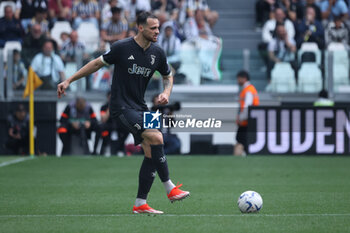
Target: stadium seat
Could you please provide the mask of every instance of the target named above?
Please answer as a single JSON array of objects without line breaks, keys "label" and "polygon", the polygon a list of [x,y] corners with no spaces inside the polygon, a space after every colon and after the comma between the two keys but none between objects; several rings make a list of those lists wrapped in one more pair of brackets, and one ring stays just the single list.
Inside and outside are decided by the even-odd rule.
[{"label": "stadium seat", "polygon": [[317,43],[313,42],[306,42],[302,43],[302,44],[300,49],[306,51],[314,51],[319,50]]},{"label": "stadium seat", "polygon": [[349,68],[349,60],[348,51],[346,50],[342,50],[338,51],[333,51],[333,60],[334,58],[333,64],[336,65],[342,65],[348,68]]},{"label": "stadium seat", "polygon": [[333,69],[333,89],[336,93],[337,92],[340,86],[349,84],[349,73],[350,65],[348,52],[345,48],[343,44],[339,43],[331,43],[328,48],[330,49],[326,52],[325,72],[326,80],[325,85],[326,83],[326,87],[328,87],[328,83],[329,73],[328,75],[329,67],[328,60],[330,56],[330,52],[333,52],[333,63],[332,61]]},{"label": "stadium seat", "polygon": [[321,51],[319,49],[316,43],[308,42],[301,44],[301,47],[298,52],[298,63],[301,64],[302,62],[302,55],[307,52],[313,52],[315,55],[316,60],[315,62],[319,65],[321,65],[322,59]]},{"label": "stadium seat", "polygon": [[319,92],[322,88],[322,73],[317,63],[304,62],[298,72],[298,90],[299,92],[308,93],[314,93]]},{"label": "stadium seat", "polygon": [[85,44],[87,53],[92,53],[97,50],[99,43],[99,32],[98,30],[93,23],[86,22],[82,22],[77,30],[79,36],[79,40],[83,42]]},{"label": "stadium seat", "polygon": [[333,42],[329,44],[327,48],[328,51],[343,51],[347,49],[345,47],[344,44],[336,42]]},{"label": "stadium seat", "polygon": [[8,51],[12,50],[16,50],[21,51],[22,49],[21,43],[17,41],[7,41],[5,44],[3,51],[3,58],[4,62],[7,62],[8,56]]},{"label": "stadium seat", "polygon": [[345,86],[350,84],[349,81],[349,69],[342,65],[336,65],[334,66],[333,75],[333,90],[336,92],[338,92],[340,86]]},{"label": "stadium seat", "polygon": [[51,35],[53,39],[57,42],[60,47],[63,43],[60,37],[62,32],[66,32],[69,33],[73,30],[72,29],[69,23],[70,22],[65,21],[57,21],[54,25],[51,31]]},{"label": "stadium seat", "polygon": [[270,89],[272,92],[283,93],[295,92],[296,88],[295,72],[294,71],[289,63],[281,62],[283,63],[276,63],[271,73],[271,78]]},{"label": "stadium seat", "polygon": [[0,18],[4,17],[4,10],[5,6],[10,5],[12,8],[14,14],[16,10],[16,3],[12,1],[4,1],[0,3]]}]

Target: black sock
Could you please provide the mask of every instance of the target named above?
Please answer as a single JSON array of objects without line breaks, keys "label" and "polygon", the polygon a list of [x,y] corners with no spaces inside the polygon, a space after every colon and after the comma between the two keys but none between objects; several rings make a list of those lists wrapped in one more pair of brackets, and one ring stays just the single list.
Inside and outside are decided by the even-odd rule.
[{"label": "black sock", "polygon": [[140,169],[139,178],[139,184],[137,198],[143,199],[147,199],[147,196],[150,190],[154,180],[156,170],[153,163],[152,164],[152,159],[145,157],[144,158],[144,159]]},{"label": "black sock", "polygon": [[162,182],[165,182],[169,180],[169,172],[167,162],[167,160],[164,154],[164,145],[162,144],[158,145],[150,145],[151,147],[152,160],[155,167]]}]

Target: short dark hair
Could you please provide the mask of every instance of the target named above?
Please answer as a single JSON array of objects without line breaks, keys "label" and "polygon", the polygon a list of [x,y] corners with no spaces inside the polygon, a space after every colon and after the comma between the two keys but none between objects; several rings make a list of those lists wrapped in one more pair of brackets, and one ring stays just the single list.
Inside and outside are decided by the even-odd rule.
[{"label": "short dark hair", "polygon": [[45,39],[42,45],[43,48],[46,43],[51,43],[54,47],[54,43],[52,39]]},{"label": "short dark hair", "polygon": [[13,51],[13,55],[20,54],[20,51],[18,49],[14,49]]},{"label": "short dark hair", "polygon": [[137,25],[143,25],[147,23],[147,19],[149,18],[158,19],[155,15],[150,12],[144,11],[145,12],[141,12],[137,17],[137,20],[136,21]]},{"label": "short dark hair", "polygon": [[13,11],[13,9],[11,5],[5,5],[4,9],[4,13],[6,9],[9,8]]},{"label": "short dark hair", "polygon": [[122,8],[117,7],[113,7],[112,6],[111,11],[112,14],[117,13],[121,13],[122,12]]},{"label": "short dark hair", "polygon": [[239,77],[243,77],[247,79],[248,80],[250,80],[250,77],[248,72],[244,70],[242,70],[238,72],[236,76],[238,78]]},{"label": "short dark hair", "polygon": [[274,10],[274,12],[278,12],[276,11],[281,10],[285,13],[285,11],[280,7],[276,7]]}]

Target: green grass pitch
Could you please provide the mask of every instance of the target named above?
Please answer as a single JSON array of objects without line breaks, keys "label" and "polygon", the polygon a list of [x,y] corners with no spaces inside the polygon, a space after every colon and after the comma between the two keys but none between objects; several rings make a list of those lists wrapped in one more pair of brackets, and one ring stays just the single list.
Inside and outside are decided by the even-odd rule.
[{"label": "green grass pitch", "polygon": [[[202,233],[227,232],[287,233],[292,232],[318,233],[323,232],[350,232],[350,157],[301,157],[257,156],[242,158],[227,156],[168,156],[171,177],[174,182],[182,182],[185,190],[191,191],[191,197],[183,201],[171,204],[167,199],[162,185],[157,177],[149,195],[148,203],[154,208],[162,210],[167,214],[160,216],[134,215],[130,213],[137,192],[138,172],[143,157],[110,158],[98,157],[66,157],[62,158],[44,157],[5,166],[1,164],[18,158],[10,157],[0,157],[0,233],[22,233],[26,232],[45,233],[81,233],[141,232],[146,233],[198,232]],[[261,212],[257,214],[241,214],[237,207],[238,196],[245,190],[255,190],[262,195],[264,202]]]}]

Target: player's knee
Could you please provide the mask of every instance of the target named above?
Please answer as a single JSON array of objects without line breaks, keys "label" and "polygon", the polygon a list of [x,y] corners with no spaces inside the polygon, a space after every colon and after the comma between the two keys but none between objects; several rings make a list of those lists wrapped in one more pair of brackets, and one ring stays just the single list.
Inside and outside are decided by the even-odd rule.
[{"label": "player's knee", "polygon": [[163,137],[161,132],[150,132],[152,133],[147,133],[145,139],[146,143],[151,144],[149,145],[154,145],[163,144]]},{"label": "player's knee", "polygon": [[163,137],[161,133],[159,132],[155,134],[154,137],[154,143],[152,143],[158,145],[159,144],[163,144]]}]

